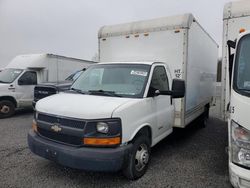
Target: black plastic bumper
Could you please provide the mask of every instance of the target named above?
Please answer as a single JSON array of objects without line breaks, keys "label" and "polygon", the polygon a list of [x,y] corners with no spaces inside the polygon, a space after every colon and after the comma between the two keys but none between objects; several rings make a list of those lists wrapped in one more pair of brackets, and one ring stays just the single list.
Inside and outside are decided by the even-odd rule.
[{"label": "black plastic bumper", "polygon": [[119,171],[123,166],[126,162],[128,155],[132,148],[132,144],[116,148],[95,148],[79,147],[75,147],[57,143],[40,137],[34,131],[30,130],[28,136],[28,144],[31,151],[36,154],[42,157],[56,162],[64,166],[67,166],[72,168],[85,170],[90,171],[99,171],[110,172]]}]

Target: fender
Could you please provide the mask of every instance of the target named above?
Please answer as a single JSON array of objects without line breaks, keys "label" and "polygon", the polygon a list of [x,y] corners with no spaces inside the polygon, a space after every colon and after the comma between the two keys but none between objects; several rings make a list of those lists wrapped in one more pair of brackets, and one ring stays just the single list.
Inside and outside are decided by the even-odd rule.
[{"label": "fender", "polygon": [[131,136],[129,140],[129,142],[131,142],[139,132],[141,130],[146,127],[149,127],[150,128],[151,138],[150,137],[151,141],[151,145],[152,147],[153,139],[153,133],[151,125],[147,123],[145,123],[143,124],[136,129],[135,130]]}]

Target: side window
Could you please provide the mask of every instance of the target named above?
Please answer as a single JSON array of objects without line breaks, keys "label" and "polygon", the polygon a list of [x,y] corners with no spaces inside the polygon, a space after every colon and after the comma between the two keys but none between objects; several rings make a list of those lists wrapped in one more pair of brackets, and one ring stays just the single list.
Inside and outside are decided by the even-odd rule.
[{"label": "side window", "polygon": [[154,69],[153,73],[149,90],[148,96],[153,96],[155,91],[157,90],[164,91],[168,91],[169,89],[169,84],[168,79],[165,68],[164,66],[156,66]]},{"label": "side window", "polygon": [[32,71],[28,71],[26,72],[20,77],[18,81],[18,85],[36,85],[37,83],[37,76],[36,72]]}]

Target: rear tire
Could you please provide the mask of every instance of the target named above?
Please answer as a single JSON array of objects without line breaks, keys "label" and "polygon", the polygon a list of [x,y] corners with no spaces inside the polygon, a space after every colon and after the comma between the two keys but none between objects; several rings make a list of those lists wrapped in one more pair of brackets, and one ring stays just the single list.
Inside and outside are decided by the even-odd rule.
[{"label": "rear tire", "polygon": [[15,106],[13,102],[7,100],[4,100],[0,101],[0,119],[9,117],[13,115],[14,115],[15,111]]},{"label": "rear tire", "polygon": [[123,173],[128,179],[132,180],[136,180],[143,176],[146,173],[150,159],[150,140],[147,136],[143,136],[143,135],[136,138],[133,144],[133,147],[131,152],[128,158],[127,166],[123,169]]},{"label": "rear tire", "polygon": [[209,117],[209,106],[207,105],[206,104],[205,109],[203,113],[201,119],[202,117],[201,122],[202,120],[201,124],[201,127],[204,128],[208,125],[207,124]]}]

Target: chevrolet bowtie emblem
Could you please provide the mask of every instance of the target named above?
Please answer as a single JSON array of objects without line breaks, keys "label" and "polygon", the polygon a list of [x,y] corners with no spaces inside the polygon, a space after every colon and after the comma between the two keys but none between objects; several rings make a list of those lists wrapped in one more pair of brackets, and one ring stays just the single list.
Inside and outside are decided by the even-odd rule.
[{"label": "chevrolet bowtie emblem", "polygon": [[63,129],[58,125],[60,124],[55,123],[52,127],[51,125],[51,129],[55,132],[59,132]]}]

